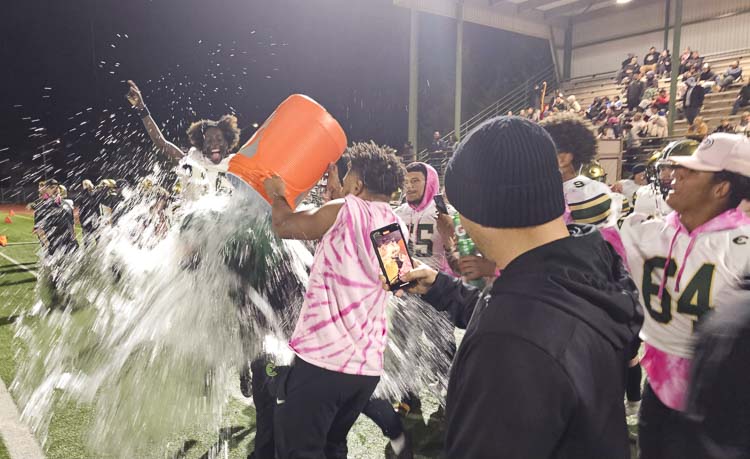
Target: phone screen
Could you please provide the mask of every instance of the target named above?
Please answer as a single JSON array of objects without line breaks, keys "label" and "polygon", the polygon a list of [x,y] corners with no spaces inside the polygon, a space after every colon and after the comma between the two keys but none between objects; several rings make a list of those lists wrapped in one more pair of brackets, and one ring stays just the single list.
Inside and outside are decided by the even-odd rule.
[{"label": "phone screen", "polygon": [[403,275],[413,269],[413,263],[408,251],[404,237],[398,224],[393,224],[376,230],[371,233],[371,238],[374,245],[381,269],[391,290],[396,290],[409,284],[401,280]]},{"label": "phone screen", "polygon": [[434,203],[435,201],[436,208],[438,211],[440,213],[448,215],[449,214],[447,206],[444,198],[442,194],[438,194],[433,197]]}]

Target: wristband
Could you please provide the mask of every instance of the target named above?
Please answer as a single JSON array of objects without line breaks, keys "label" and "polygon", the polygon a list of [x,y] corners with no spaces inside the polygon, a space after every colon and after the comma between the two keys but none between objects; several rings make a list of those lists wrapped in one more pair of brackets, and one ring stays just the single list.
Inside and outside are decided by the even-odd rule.
[{"label": "wristband", "polygon": [[145,104],[140,109],[136,108],[136,111],[138,115],[141,119],[143,119],[150,116],[150,112]]}]

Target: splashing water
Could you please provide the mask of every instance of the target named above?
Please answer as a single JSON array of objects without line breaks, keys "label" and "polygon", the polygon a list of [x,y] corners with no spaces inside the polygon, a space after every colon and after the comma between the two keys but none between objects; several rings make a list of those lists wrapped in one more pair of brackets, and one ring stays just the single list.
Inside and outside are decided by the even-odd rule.
[{"label": "splashing water", "polygon": [[[11,387],[23,409],[22,415],[44,441],[57,402],[66,401],[89,404],[94,407],[94,419],[88,440],[92,452],[115,457],[163,457],[176,433],[192,428],[219,430],[231,387],[237,384],[237,369],[263,353],[273,354],[277,363],[288,363],[293,356],[284,344],[291,333],[301,306],[312,256],[308,247],[299,242],[278,240],[271,231],[268,205],[258,197],[206,196],[180,210],[169,232],[162,239],[145,223],[153,202],[134,192],[116,226],[104,229],[96,243],[63,260],[45,261],[37,289],[40,300],[17,324],[17,335],[26,344],[17,359],[22,364]],[[390,311],[390,338],[386,355],[386,371],[376,393],[387,398],[396,398],[407,392],[420,390],[431,383],[436,396],[441,394],[450,357],[450,324],[419,300],[393,299]]]}]

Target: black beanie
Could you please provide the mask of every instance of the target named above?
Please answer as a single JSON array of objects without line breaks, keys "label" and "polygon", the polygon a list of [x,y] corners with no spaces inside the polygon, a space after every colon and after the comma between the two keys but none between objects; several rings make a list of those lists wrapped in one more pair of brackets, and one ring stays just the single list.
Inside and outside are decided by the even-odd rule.
[{"label": "black beanie", "polygon": [[470,132],[458,147],[447,167],[445,178],[446,193],[451,203],[461,215],[485,227],[504,228],[518,228],[536,226],[553,220],[563,215],[565,208],[562,180],[558,167],[556,148],[552,138],[541,126],[523,118],[512,116],[501,116],[486,121]]}]

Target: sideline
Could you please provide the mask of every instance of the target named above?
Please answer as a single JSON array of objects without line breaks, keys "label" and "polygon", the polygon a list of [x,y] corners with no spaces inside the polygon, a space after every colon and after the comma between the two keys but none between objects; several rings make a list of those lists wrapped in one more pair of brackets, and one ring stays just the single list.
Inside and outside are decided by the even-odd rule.
[{"label": "sideline", "polygon": [[0,256],[15,264],[28,272],[36,278],[38,279],[38,277],[37,273],[30,269],[25,265],[5,254],[0,251]]},{"label": "sideline", "polygon": [[[21,422],[19,412],[4,382],[0,378],[0,436],[2,436],[2,440],[12,459],[43,459],[44,455],[43,451],[27,426]],[[32,274],[37,279],[38,275],[21,263],[0,251],[0,256],[4,258]]]},{"label": "sideline", "polygon": [[44,455],[43,451],[27,426],[21,422],[18,410],[3,381],[0,378],[0,433],[3,442],[12,459],[43,459]]},{"label": "sideline", "polygon": [[0,378],[0,435],[2,435],[5,446],[12,459],[44,459],[44,453],[29,429],[26,425],[21,422],[21,418],[18,414],[18,409],[6,387],[4,382]]}]

